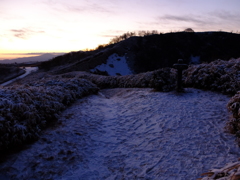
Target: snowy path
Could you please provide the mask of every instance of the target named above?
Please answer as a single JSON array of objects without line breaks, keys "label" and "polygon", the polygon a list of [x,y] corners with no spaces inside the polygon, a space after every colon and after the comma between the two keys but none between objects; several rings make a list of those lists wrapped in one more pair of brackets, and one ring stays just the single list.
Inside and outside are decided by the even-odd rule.
[{"label": "snowy path", "polygon": [[20,179],[41,179],[98,180],[127,179],[131,180],[136,179],[158,179],[165,180],[177,179],[182,180],[199,178],[201,173],[206,172],[210,169],[220,167],[231,161],[236,161],[240,154],[239,149],[234,142],[234,138],[232,135],[225,133],[223,129],[228,117],[226,107],[229,97],[219,94],[193,89],[187,89],[187,92],[182,95],[178,95],[173,92],[166,93],[152,92],[151,89],[107,89],[101,91],[102,95],[93,95],[80,100],[64,112],[60,119],[61,124],[51,130],[47,130],[40,140],[28,149],[14,156],[7,162],[0,166],[0,179],[6,179],[10,176]]}]

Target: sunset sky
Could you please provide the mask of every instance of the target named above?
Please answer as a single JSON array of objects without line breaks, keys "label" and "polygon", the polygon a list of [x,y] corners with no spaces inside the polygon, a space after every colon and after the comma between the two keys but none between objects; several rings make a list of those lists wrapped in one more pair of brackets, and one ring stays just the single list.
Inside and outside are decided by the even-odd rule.
[{"label": "sunset sky", "polygon": [[129,31],[152,30],[157,30],[161,32],[177,31],[181,31],[187,28],[191,28],[195,31],[227,31],[240,32],[240,0],[0,0],[0,60],[6,58],[9,54],[16,53],[20,54],[27,53],[62,52],[77,51],[88,48],[94,48],[101,44],[107,43],[114,37]]}]

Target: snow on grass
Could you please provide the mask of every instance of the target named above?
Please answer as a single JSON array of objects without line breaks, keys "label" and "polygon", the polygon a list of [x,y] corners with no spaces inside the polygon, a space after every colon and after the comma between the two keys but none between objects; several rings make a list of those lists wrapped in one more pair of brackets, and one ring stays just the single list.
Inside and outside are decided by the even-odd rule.
[{"label": "snow on grass", "polygon": [[201,174],[209,169],[216,169],[221,167],[229,161],[235,161],[240,155],[239,148],[234,142],[234,137],[228,133],[224,132],[225,120],[229,115],[225,106],[228,100],[227,96],[211,92],[194,89],[186,89],[185,93],[178,94],[174,92],[163,93],[159,92],[154,92],[150,89],[109,89],[101,90],[101,95],[93,95],[79,100],[72,106],[63,112],[59,119],[60,125],[54,127],[54,129],[48,130],[42,135],[42,138],[28,149],[12,157],[4,164],[0,165],[0,176],[10,177],[23,180],[28,179],[63,179],[67,180],[76,179],[84,180],[93,179],[159,179],[163,180],[176,179],[180,180],[193,179],[197,179]]},{"label": "snow on grass", "polygon": [[124,75],[133,74],[128,65],[126,61],[126,57],[124,56],[119,56],[115,53],[108,57],[106,64],[103,64],[99,65],[90,71],[93,72],[96,70],[105,71],[110,75],[112,76],[117,75]]},{"label": "snow on grass", "polygon": [[[224,132],[224,128],[228,114],[225,108],[229,97],[214,93],[189,88],[184,94],[168,93],[154,93],[147,89],[137,90],[121,89],[101,91],[101,96],[92,96],[81,100],[64,112],[60,119],[63,125],[55,130],[50,130],[41,137],[43,138],[29,149],[15,156],[6,163],[0,166],[0,177],[13,177],[17,179],[35,179],[40,177],[44,179],[152,179],[194,179],[213,168],[211,172],[205,174],[211,179],[225,175],[226,179],[235,178],[238,172],[232,169],[240,166],[233,164],[227,170],[222,168],[227,162],[234,161],[239,157],[239,149],[234,142],[234,137]],[[176,70],[168,68],[136,75],[116,76],[102,76],[85,73],[74,72],[58,76],[59,80],[53,80],[42,82],[34,82],[27,85],[8,88],[0,92],[1,97],[0,108],[1,147],[9,147],[9,142],[13,145],[20,144],[24,136],[32,138],[38,134],[46,121],[59,118],[59,112],[77,99],[82,92],[89,93],[89,88],[96,92],[98,88],[89,82],[89,80],[101,88],[118,87],[152,87],[161,91],[168,91],[174,88]],[[211,63],[192,66],[185,71],[184,78],[184,83],[189,86],[218,91],[225,93],[236,93],[239,88],[239,76],[240,59],[225,61],[219,60]],[[228,107],[233,116],[230,123],[233,133],[239,134],[240,97],[238,92],[228,103]],[[109,68],[114,68],[113,59],[117,60],[116,57],[111,57],[105,70]]]},{"label": "snow on grass", "polygon": [[240,58],[238,59],[232,59],[228,61],[221,60],[217,60],[207,64],[206,63],[197,65],[191,65],[184,73],[184,82],[187,86],[192,87],[223,92],[221,93],[233,94],[240,90],[240,70],[239,72],[240,66]]},{"label": "snow on grass", "polygon": [[212,169],[210,172],[204,173],[201,175],[206,177],[201,178],[201,180],[212,180],[216,179],[223,180],[239,180],[240,178],[240,161],[236,162],[229,163],[222,168],[218,169]]},{"label": "snow on grass", "polygon": [[39,136],[40,132],[49,124],[57,120],[60,112],[76,100],[76,99],[88,94],[94,93],[98,91],[98,89],[95,85],[88,81],[83,79],[53,79],[43,82],[32,82],[31,84],[14,86],[10,86],[6,88],[0,88],[0,152],[4,152],[20,146],[24,144],[29,141],[36,140]]},{"label": "snow on grass", "polygon": [[123,76],[107,76],[99,75],[83,72],[73,72],[67,73],[62,75],[62,77],[83,78],[88,80],[97,85],[98,87],[103,88],[115,88],[119,87],[123,88],[136,87],[146,88],[149,87],[153,88],[159,91],[164,91],[164,92],[173,90],[175,88],[176,76],[176,70],[171,68],[165,68],[153,71],[144,73],[127,75]]}]

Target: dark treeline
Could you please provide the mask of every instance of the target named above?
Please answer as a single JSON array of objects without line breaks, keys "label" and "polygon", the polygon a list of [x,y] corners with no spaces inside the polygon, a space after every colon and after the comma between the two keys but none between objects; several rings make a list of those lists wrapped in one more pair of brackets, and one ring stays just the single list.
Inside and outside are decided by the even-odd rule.
[{"label": "dark treeline", "polygon": [[143,37],[156,34],[161,34],[163,33],[156,31],[158,30],[147,31],[141,30],[143,31],[133,32],[127,32],[119,36],[117,36],[113,38],[109,41],[109,43],[101,45],[100,45],[94,49],[93,50],[101,49],[107,46],[118,43],[127,39],[131,37],[137,36],[139,37]]},{"label": "dark treeline", "polygon": [[105,44],[101,44],[99,45],[95,48],[91,49],[87,48],[83,50],[85,51],[93,51],[105,48],[105,47],[118,43],[127,39],[131,37],[143,37],[156,34],[163,34],[163,33],[156,30],[148,31],[150,30],[141,30],[143,31],[132,32],[128,32],[121,34],[123,35],[116,36],[109,41],[109,42]]}]

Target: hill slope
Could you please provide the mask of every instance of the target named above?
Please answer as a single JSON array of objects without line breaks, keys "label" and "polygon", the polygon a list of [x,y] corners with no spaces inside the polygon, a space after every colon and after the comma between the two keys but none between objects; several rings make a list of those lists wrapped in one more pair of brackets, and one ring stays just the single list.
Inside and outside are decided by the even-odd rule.
[{"label": "hill slope", "polygon": [[206,32],[198,33],[178,32],[176,33],[170,33],[146,36],[144,37],[131,37],[125,40],[115,44],[113,44],[97,50],[86,52],[81,51],[77,52],[73,52],[62,56],[57,57],[50,61],[44,62],[41,64],[40,68],[53,71],[55,73],[63,73],[76,70],[87,71],[93,70],[97,66],[107,62],[109,57],[115,54],[121,58],[125,58],[128,65],[132,73],[139,73],[154,70],[165,67],[171,67],[180,58],[184,59],[186,63],[190,63],[211,62],[217,59],[223,59],[227,60],[231,58],[236,58],[240,57],[240,46],[236,46],[240,40],[240,34],[229,33],[225,32]]},{"label": "hill slope", "polygon": [[13,65],[8,65],[0,64],[0,84],[4,82],[12,79],[25,73],[26,72],[22,69]]}]

